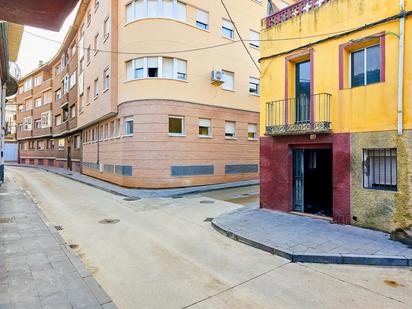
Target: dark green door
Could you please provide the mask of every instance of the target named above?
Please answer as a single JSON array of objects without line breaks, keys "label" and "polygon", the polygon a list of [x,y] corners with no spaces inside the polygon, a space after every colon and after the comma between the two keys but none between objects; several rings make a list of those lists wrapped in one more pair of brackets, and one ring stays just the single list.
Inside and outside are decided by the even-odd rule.
[{"label": "dark green door", "polygon": [[293,151],[293,210],[295,211],[304,212],[304,149],[297,149]]},{"label": "dark green door", "polygon": [[306,61],[295,64],[295,68],[295,91],[296,95],[295,110],[295,124],[310,122],[310,106],[311,84],[311,74],[310,61]]}]

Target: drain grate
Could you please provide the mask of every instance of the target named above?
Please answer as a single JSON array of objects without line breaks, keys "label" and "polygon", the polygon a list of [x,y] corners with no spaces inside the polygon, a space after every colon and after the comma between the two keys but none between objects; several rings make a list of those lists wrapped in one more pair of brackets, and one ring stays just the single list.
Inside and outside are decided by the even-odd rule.
[{"label": "drain grate", "polygon": [[213,218],[209,217],[205,219],[204,222],[211,222],[215,219]]},{"label": "drain grate", "polygon": [[0,217],[0,224],[5,223],[13,223],[15,219],[15,217]]},{"label": "drain grate", "polygon": [[115,224],[120,222],[120,220],[118,219],[105,219],[98,222],[101,224]]},{"label": "drain grate", "polygon": [[60,231],[63,230],[63,227],[59,225],[55,226],[54,226],[56,230]]},{"label": "drain grate", "polygon": [[122,200],[127,201],[137,201],[141,199],[142,198],[134,197],[127,197]]},{"label": "drain grate", "polygon": [[202,204],[214,204],[215,202],[216,201],[208,200],[203,200],[199,202]]},{"label": "drain grate", "polygon": [[181,199],[184,197],[182,196],[173,196],[172,199]]}]

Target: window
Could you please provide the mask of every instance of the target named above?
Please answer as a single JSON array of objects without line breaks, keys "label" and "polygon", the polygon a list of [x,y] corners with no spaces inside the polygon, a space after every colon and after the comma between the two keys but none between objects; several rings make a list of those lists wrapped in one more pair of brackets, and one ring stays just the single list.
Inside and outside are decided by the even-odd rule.
[{"label": "window", "polygon": [[107,122],[104,126],[104,139],[108,139],[109,137],[109,125]]},{"label": "window", "polygon": [[42,128],[46,128],[51,127],[52,113],[51,111],[46,111],[48,112],[41,113],[41,126]]},{"label": "window", "polygon": [[110,21],[109,17],[106,17],[105,21],[104,19],[104,40],[105,40],[109,37],[110,29]]},{"label": "window", "polygon": [[105,91],[109,89],[110,83],[110,72],[109,67],[106,67],[104,71],[103,77],[104,75],[103,86],[104,90],[102,91]]},{"label": "window", "polygon": [[197,12],[196,22],[196,26],[201,29],[208,30],[209,26],[209,16],[208,12],[201,10],[198,9]]},{"label": "window", "polygon": [[142,19],[147,18],[163,18],[174,19],[182,21],[186,21],[186,4],[175,0],[136,0],[129,3],[126,7],[126,22],[128,23],[133,21]]},{"label": "window", "polygon": [[80,149],[81,144],[81,140],[80,135],[76,135],[74,138],[74,145],[75,149]]},{"label": "window", "polygon": [[182,116],[169,116],[169,135],[181,136],[184,135],[184,117]]},{"label": "window", "polygon": [[97,33],[94,38],[94,54],[97,54],[99,50],[99,33]]},{"label": "window", "polygon": [[70,116],[71,118],[75,118],[76,116],[76,106],[74,105],[70,107]]},{"label": "window", "polygon": [[42,127],[41,119],[36,119],[34,123],[34,125],[35,129],[41,129]]},{"label": "window", "polygon": [[94,12],[96,12],[99,6],[99,0],[95,0]]},{"label": "window", "polygon": [[364,188],[397,191],[397,149],[365,149],[363,152],[363,182]]},{"label": "window", "polygon": [[60,99],[61,99],[62,95],[61,89],[58,89],[55,93],[55,95],[56,101]]},{"label": "window", "polygon": [[71,75],[70,74],[69,82],[69,86],[71,90],[75,85],[76,83],[76,71]]},{"label": "window", "polygon": [[28,111],[32,109],[33,107],[33,100],[31,99],[29,99],[25,101],[25,106],[26,104],[25,110]]},{"label": "window", "polygon": [[67,105],[62,109],[63,113],[62,121],[65,122],[69,119],[69,110]]},{"label": "window", "polygon": [[355,51],[351,53],[351,86],[354,87],[366,85],[380,82],[380,45],[376,45],[374,46]]},{"label": "window", "polygon": [[38,141],[37,145],[37,149],[40,150],[45,150],[46,146],[46,144],[44,140],[40,141]]},{"label": "window", "polygon": [[67,93],[68,93],[69,89],[70,77],[67,75],[65,75],[63,79],[63,95]]},{"label": "window", "polygon": [[55,125],[57,126],[61,125],[62,121],[62,117],[61,115],[57,115],[56,117],[55,115]]},{"label": "window", "polygon": [[260,95],[260,80],[255,78],[250,78],[249,81],[249,93],[253,95]]},{"label": "window", "polygon": [[23,130],[26,131],[31,131],[32,129],[32,117],[25,117],[23,120]]},{"label": "window", "polygon": [[30,77],[28,80],[27,78],[24,82],[24,92],[28,91],[32,89],[32,80]]},{"label": "window", "polygon": [[257,132],[257,124],[248,124],[248,139],[251,140],[256,140],[258,139]]},{"label": "window", "polygon": [[87,26],[89,26],[91,22],[91,10],[89,10],[87,16]]},{"label": "window", "polygon": [[210,137],[212,133],[211,130],[211,120],[209,119],[199,119],[199,136],[204,137]]},{"label": "window", "polygon": [[236,123],[231,121],[226,121],[225,124],[225,137],[228,138],[236,138]]},{"label": "window", "polygon": [[116,119],[114,125],[114,137],[119,137],[120,135],[120,119]]},{"label": "window", "polygon": [[86,54],[87,58],[87,64],[89,64],[91,60],[91,46],[89,45],[87,49],[87,56]]},{"label": "window", "polygon": [[126,65],[126,76],[127,80],[133,80],[145,78],[167,78],[172,79],[187,80],[187,63],[185,60],[163,57],[147,57],[130,60]]},{"label": "window", "polygon": [[41,85],[43,80],[43,79],[41,75],[37,76],[34,78],[34,87],[37,87]]},{"label": "window", "polygon": [[234,27],[232,23],[231,22],[224,19],[222,21],[222,35],[227,38],[232,39],[234,39]]},{"label": "window", "polygon": [[59,151],[63,151],[65,148],[65,139],[59,139],[58,142],[58,149]]},{"label": "window", "polygon": [[34,106],[37,108],[42,106],[42,98],[36,98],[34,102]]},{"label": "window", "polygon": [[19,106],[19,112],[21,113],[26,111],[25,106],[26,105],[22,104],[20,105]]},{"label": "window", "polygon": [[148,73],[147,77],[151,77],[151,78],[160,76],[159,75],[158,61],[158,57],[148,57],[147,60],[147,69]]},{"label": "window", "polygon": [[87,102],[85,103],[89,104],[90,102],[91,96],[90,98],[91,90],[90,86],[88,87],[87,88],[86,94],[87,98]]},{"label": "window", "polygon": [[52,102],[52,92],[50,91],[46,91],[48,92],[44,92],[43,97],[43,102],[44,104],[48,104]]},{"label": "window", "polygon": [[112,121],[111,120],[109,127],[109,138],[113,138],[114,136],[114,123],[116,122]]},{"label": "window", "polygon": [[252,47],[256,48],[260,48],[260,36],[259,32],[258,32],[251,30],[250,31],[250,40],[249,45]]},{"label": "window", "polygon": [[233,72],[223,71],[223,81],[222,88],[226,90],[234,90],[234,74]]},{"label": "window", "polygon": [[124,120],[124,134],[125,136],[129,136],[133,135],[134,131],[134,124],[133,117],[129,116],[131,117],[126,117]]},{"label": "window", "polygon": [[99,94],[98,79],[95,79],[94,84],[94,92],[95,98],[94,96],[95,100],[97,98]]}]

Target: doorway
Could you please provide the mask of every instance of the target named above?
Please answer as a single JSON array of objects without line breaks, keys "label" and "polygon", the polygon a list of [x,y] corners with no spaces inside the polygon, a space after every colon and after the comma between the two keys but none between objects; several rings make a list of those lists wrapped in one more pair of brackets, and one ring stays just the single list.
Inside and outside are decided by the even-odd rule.
[{"label": "doorway", "polygon": [[296,211],[322,216],[333,217],[333,196],[332,173],[332,149],[295,149],[293,152],[293,210]]},{"label": "doorway", "polygon": [[67,151],[67,169],[71,171],[72,171],[72,167],[71,152],[71,148],[69,145]]}]

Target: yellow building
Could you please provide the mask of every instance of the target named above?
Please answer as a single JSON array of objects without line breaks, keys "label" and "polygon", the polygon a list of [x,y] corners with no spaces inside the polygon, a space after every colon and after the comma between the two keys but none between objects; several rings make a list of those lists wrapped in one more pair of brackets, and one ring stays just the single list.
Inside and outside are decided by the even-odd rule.
[{"label": "yellow building", "polygon": [[391,232],[400,229],[411,232],[412,213],[412,56],[411,26],[412,1],[392,0],[303,0],[262,20],[261,69],[261,203],[264,208],[286,211],[297,211],[332,217],[335,222],[369,227]]}]

